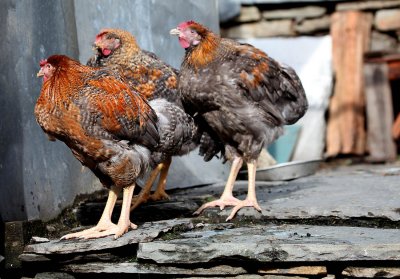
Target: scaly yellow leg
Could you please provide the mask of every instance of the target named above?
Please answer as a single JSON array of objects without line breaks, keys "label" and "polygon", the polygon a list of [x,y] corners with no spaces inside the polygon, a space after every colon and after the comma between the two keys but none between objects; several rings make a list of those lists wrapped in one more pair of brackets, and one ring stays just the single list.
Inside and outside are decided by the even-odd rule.
[{"label": "scaly yellow leg", "polygon": [[160,172],[163,168],[163,163],[161,163],[152,171],[148,179],[147,180],[145,185],[138,195],[134,197],[130,210],[131,211],[138,207],[141,204],[147,202],[150,196],[150,194],[151,188],[155,180]]},{"label": "scaly yellow leg", "polygon": [[236,181],[237,175],[243,163],[243,159],[240,157],[235,157],[232,163],[231,170],[226,184],[223,192],[220,198],[217,200],[203,204],[194,214],[197,215],[201,213],[206,208],[219,206],[222,211],[226,206],[235,206],[241,201],[234,197],[232,193],[235,181]]},{"label": "scaly yellow leg", "polygon": [[258,204],[256,196],[255,186],[256,170],[256,160],[253,160],[247,163],[248,169],[248,191],[247,196],[245,200],[241,201],[232,209],[231,213],[226,220],[227,221],[231,220],[240,209],[244,207],[253,207],[257,210],[261,212],[261,208]]},{"label": "scaly yellow leg", "polygon": [[157,187],[155,191],[150,197],[151,200],[156,201],[165,199],[169,199],[169,197],[165,190],[169,168],[171,164],[171,158],[169,158],[169,159],[162,163],[163,166],[161,170],[159,179]]},{"label": "scaly yellow leg", "polygon": [[61,239],[82,238],[88,238],[88,236],[92,235],[99,232],[107,231],[117,226],[111,220],[112,213],[119,193],[121,190],[120,188],[113,186],[109,191],[109,193],[107,201],[101,217],[98,223],[95,227],[81,231],[82,232],[73,233],[62,236]]}]

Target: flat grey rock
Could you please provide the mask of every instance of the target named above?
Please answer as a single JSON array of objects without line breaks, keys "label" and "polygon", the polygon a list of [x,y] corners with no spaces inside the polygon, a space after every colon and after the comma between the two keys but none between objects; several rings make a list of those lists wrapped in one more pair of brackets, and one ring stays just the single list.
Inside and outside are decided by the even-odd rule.
[{"label": "flat grey rock", "polygon": [[189,219],[171,220],[152,222],[145,223],[136,230],[130,231],[118,239],[114,240],[112,236],[97,239],[87,240],[55,240],[45,243],[27,245],[24,250],[24,253],[47,254],[64,254],[100,251],[106,249],[116,248],[135,243],[151,241],[160,235],[161,232],[165,233],[176,227],[194,228],[192,223]]},{"label": "flat grey rock", "polygon": [[361,261],[400,260],[400,235],[396,229],[375,229],[371,228],[287,225],[271,225],[219,230],[205,230],[182,233],[181,238],[167,241],[155,241],[147,243],[140,243],[137,256],[141,260],[152,260],[159,264],[173,264],[205,263],[220,260],[234,260],[264,262],[288,262]]},{"label": "flat grey rock", "polygon": [[[256,185],[257,198],[262,209],[262,214],[252,208],[242,208],[235,218],[248,217],[265,220],[273,219],[286,220],[300,220],[326,218],[348,220],[356,218],[369,220],[380,219],[395,222],[400,221],[400,204],[398,200],[400,193],[398,168],[385,166],[380,167],[376,166],[356,166],[350,169],[325,172],[320,172],[319,174],[287,182],[264,182],[258,181]],[[185,192],[186,195],[203,195],[207,193],[217,198],[222,194],[224,183],[219,183],[210,186],[192,189],[192,192]],[[247,191],[247,181],[237,181],[234,188],[234,195],[241,199],[245,198]],[[216,215],[223,219],[230,215],[231,207],[221,211],[214,209],[207,209],[201,214]]]},{"label": "flat grey rock", "polygon": [[367,278],[399,278],[400,276],[400,268],[388,267],[353,267],[349,266],[351,267],[347,267],[343,270],[342,275],[346,277]]},{"label": "flat grey rock", "polygon": [[136,262],[123,262],[121,263],[99,263],[75,264],[67,265],[61,268],[64,271],[78,273],[90,273],[113,274],[168,274],[191,275],[205,276],[232,275],[247,274],[247,271],[241,267],[235,267],[224,265],[207,268],[183,268],[171,266],[161,266],[153,264],[140,264]]},{"label": "flat grey rock", "polygon": [[72,279],[76,278],[74,276],[67,273],[57,272],[42,272],[44,273],[39,273],[33,278],[36,279]]}]

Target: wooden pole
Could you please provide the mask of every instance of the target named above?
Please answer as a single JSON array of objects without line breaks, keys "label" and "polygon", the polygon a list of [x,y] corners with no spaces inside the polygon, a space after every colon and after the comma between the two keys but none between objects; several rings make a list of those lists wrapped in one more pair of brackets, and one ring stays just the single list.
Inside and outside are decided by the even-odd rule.
[{"label": "wooden pole", "polygon": [[365,85],[367,116],[367,128],[369,157],[368,160],[374,162],[383,162],[395,160],[397,155],[396,145],[392,137],[392,128],[394,115],[393,113],[392,98],[389,77],[388,65],[385,63],[366,63],[364,68],[365,80]]},{"label": "wooden pole", "polygon": [[346,11],[344,12],[337,12],[332,15],[331,32],[333,48],[333,68],[336,82],[332,99],[330,105],[327,132],[327,156],[331,157],[341,154],[351,154],[360,155],[364,154],[366,150],[365,107],[363,65],[363,60],[364,54],[369,48],[369,41],[373,15],[357,11]]}]

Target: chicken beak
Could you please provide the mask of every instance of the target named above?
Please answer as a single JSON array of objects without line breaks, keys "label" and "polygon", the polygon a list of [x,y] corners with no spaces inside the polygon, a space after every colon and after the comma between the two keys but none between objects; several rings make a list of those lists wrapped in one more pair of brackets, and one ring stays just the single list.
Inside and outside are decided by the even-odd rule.
[{"label": "chicken beak", "polygon": [[175,35],[179,36],[181,33],[181,31],[175,28],[175,29],[170,30],[170,35]]},{"label": "chicken beak", "polygon": [[38,73],[37,72],[37,77],[41,77],[45,75],[44,74],[42,70],[42,67]]}]

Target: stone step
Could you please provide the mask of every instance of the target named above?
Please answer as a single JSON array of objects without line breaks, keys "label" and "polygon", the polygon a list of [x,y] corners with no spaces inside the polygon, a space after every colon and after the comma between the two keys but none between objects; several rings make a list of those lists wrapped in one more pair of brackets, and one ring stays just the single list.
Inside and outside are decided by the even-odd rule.
[{"label": "stone step", "polygon": [[342,227],[291,225],[259,225],[229,229],[217,230],[209,230],[205,227],[201,230],[182,233],[179,238],[166,241],[155,241],[147,243],[140,243],[137,256],[138,260],[150,260],[160,264],[182,264],[205,263],[216,261],[233,260],[263,262],[333,262],[360,261],[400,261],[400,235],[396,229],[382,229],[351,227]]}]

